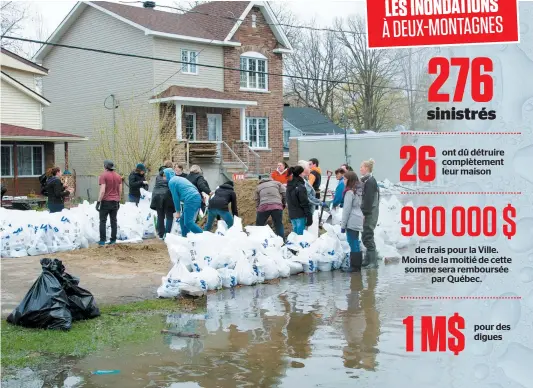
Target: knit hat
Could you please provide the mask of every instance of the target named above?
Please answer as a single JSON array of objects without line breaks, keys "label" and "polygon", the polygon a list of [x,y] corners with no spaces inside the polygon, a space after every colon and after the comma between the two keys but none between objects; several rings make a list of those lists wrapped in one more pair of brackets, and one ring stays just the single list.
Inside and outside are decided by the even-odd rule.
[{"label": "knit hat", "polygon": [[144,164],[140,163],[138,163],[136,167],[136,169],[142,171],[146,172],[146,168]]}]

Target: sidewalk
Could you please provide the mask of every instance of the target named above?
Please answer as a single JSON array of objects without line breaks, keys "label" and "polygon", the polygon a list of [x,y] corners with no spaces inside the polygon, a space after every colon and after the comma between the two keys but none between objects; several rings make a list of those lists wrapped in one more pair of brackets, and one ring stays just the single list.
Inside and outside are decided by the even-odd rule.
[{"label": "sidewalk", "polygon": [[42,257],[58,258],[63,261],[67,272],[81,279],[80,286],[92,292],[98,304],[117,304],[146,299],[157,298],[156,291],[161,282],[161,277],[166,275],[171,265],[166,245],[158,239],[146,240],[141,244],[128,244],[104,247],[94,247],[73,251],[45,255],[20,258],[4,258],[0,259],[1,273],[1,296],[2,308],[1,315],[4,319],[19,303],[42,271],[39,262]]}]

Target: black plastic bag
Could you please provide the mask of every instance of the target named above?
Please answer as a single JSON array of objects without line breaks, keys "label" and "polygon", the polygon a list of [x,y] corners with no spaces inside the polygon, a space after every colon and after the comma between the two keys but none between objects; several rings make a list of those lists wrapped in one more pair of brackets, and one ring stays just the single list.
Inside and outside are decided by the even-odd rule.
[{"label": "black plastic bag", "polygon": [[70,330],[73,321],[98,317],[100,313],[93,296],[90,292],[78,286],[80,279],[64,272],[65,268],[60,260],[44,258],[41,262],[43,272],[34,284],[21,303],[8,317],[8,322],[22,326],[36,328]]},{"label": "black plastic bag", "polygon": [[20,304],[7,318],[7,322],[17,325],[32,328],[52,329],[59,330],[70,330],[72,323],[72,315],[69,308],[69,299],[60,281],[50,269],[53,269],[49,259],[42,259],[41,262],[43,269],[42,273],[32,286]]}]

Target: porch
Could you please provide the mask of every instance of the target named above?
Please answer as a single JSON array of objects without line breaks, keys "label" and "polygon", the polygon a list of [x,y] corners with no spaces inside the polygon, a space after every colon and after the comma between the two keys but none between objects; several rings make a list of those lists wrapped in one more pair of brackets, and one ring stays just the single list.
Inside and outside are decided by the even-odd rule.
[{"label": "porch", "polygon": [[38,177],[55,164],[55,144],[64,143],[65,163],[65,169],[63,177],[64,183],[69,186],[75,188],[75,176],[69,171],[68,154],[68,147],[69,143],[89,140],[87,138],[51,131],[39,130],[1,123],[1,180],[7,191],[5,195],[9,197],[22,196],[40,196],[40,185]]},{"label": "porch", "polygon": [[204,88],[195,88],[172,86],[164,92],[152,98],[150,102],[159,105],[159,109],[162,126],[162,130],[172,143],[171,157],[174,162],[183,164],[188,167],[193,164],[219,163],[229,174],[238,173],[257,174],[261,171],[259,154],[252,149],[248,140],[247,127],[246,108],[257,106],[257,102],[245,100],[232,94]]}]

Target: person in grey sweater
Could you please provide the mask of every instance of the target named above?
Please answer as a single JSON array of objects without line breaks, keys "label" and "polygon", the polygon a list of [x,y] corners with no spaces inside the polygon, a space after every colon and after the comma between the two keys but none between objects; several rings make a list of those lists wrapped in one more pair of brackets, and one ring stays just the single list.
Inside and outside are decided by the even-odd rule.
[{"label": "person in grey sweater", "polygon": [[343,214],[341,225],[341,231],[346,233],[348,243],[350,247],[350,266],[346,272],[357,272],[361,271],[362,262],[363,256],[360,247],[359,235],[363,230],[364,217],[361,209],[363,189],[363,185],[359,180],[355,172],[349,171],[344,175],[345,189],[344,195]]},{"label": "person in grey sweater", "polygon": [[286,205],[286,189],[284,185],[279,182],[274,180],[268,176],[264,176],[260,180],[255,193],[255,199],[257,208],[256,223],[257,226],[262,226],[266,225],[268,218],[271,217],[274,224],[274,227],[278,236],[284,238],[283,215],[283,211]]}]

